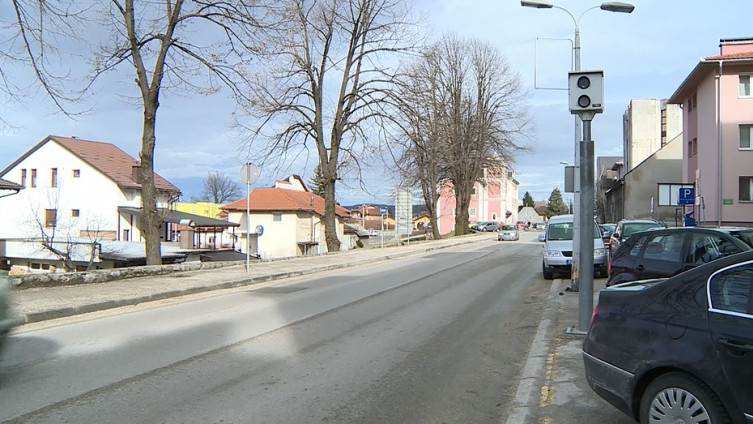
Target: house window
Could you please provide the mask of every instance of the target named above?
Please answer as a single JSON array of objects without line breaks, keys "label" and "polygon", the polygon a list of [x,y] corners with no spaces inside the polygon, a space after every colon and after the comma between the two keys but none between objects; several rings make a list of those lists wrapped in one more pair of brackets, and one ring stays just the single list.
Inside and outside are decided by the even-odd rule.
[{"label": "house window", "polygon": [[45,227],[50,228],[54,228],[56,225],[56,209],[46,209],[45,212]]},{"label": "house window", "polygon": [[80,210],[78,209],[72,209],[71,214],[72,217],[79,217],[80,215]]},{"label": "house window", "polygon": [[753,125],[747,124],[745,125],[739,125],[739,149],[744,150],[751,150],[751,136]]},{"label": "house window", "polygon": [[688,101],[688,112],[691,112],[693,109],[694,104],[693,102],[693,98],[689,98]]},{"label": "house window", "polygon": [[73,179],[74,178],[79,178],[80,176],[80,170],[78,169],[74,169],[72,172]]},{"label": "house window", "polygon": [[57,187],[57,168],[52,168],[51,171],[51,178],[50,187]]},{"label": "house window", "polygon": [[37,170],[32,168],[31,172],[31,177],[30,186],[35,189],[36,185]]},{"label": "house window", "polygon": [[474,208],[469,208],[469,216],[471,217],[475,217],[476,215],[476,209]]},{"label": "house window", "polygon": [[693,156],[697,155],[697,149],[698,143],[697,138],[694,138],[692,141],[692,154]]},{"label": "house window", "polygon": [[26,185],[26,178],[27,174],[26,169],[21,169],[21,186],[25,187]]},{"label": "house window", "polygon": [[751,75],[739,75],[739,97],[751,97]]},{"label": "house window", "polygon": [[123,232],[123,241],[130,241],[130,230],[128,229],[124,229]]},{"label": "house window", "polygon": [[282,213],[273,213],[273,221],[277,222],[281,222],[282,220]]},{"label": "house window", "polygon": [[749,176],[739,176],[739,201],[749,201],[753,200],[753,177]]},{"label": "house window", "polygon": [[476,188],[475,187],[471,189],[471,195],[473,196],[477,194],[476,192]]}]

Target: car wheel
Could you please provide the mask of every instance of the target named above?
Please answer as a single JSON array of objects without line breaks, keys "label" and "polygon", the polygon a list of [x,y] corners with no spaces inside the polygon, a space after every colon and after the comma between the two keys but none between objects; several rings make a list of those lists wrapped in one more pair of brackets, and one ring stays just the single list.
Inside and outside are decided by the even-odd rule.
[{"label": "car wheel", "polygon": [[554,274],[550,269],[549,271],[543,263],[542,266],[542,272],[545,280],[550,280],[554,279]]},{"label": "car wheel", "polygon": [[701,381],[691,376],[681,373],[674,372],[660,376],[650,383],[643,394],[640,404],[640,424],[659,423],[672,424],[680,422],[685,423],[731,423],[730,419],[723,405],[717,395]]}]

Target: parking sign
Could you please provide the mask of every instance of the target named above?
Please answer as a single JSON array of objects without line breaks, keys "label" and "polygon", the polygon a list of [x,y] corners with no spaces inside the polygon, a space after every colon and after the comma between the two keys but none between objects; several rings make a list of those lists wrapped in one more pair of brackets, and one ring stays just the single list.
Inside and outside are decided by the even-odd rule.
[{"label": "parking sign", "polygon": [[683,205],[690,205],[694,204],[694,200],[695,196],[694,191],[694,187],[683,187],[679,189],[679,197],[678,204]]}]

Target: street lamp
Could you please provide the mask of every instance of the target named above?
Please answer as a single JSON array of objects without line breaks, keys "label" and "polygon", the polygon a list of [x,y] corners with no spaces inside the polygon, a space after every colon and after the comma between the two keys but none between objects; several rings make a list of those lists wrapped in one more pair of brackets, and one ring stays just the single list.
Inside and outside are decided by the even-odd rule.
[{"label": "street lamp", "polygon": [[[542,9],[560,9],[567,13],[572,19],[574,26],[573,63],[573,71],[581,71],[581,53],[580,30],[579,26],[580,20],[588,11],[598,8],[602,10],[620,13],[632,13],[635,8],[632,4],[620,2],[605,2],[587,9],[580,14],[577,18],[568,10],[550,2],[531,0],[521,0],[521,6]],[[572,289],[579,290],[578,266],[577,268],[579,257],[579,225],[578,220],[574,220],[574,243],[572,277]],[[581,121],[578,115],[574,115],[574,166],[577,173],[580,174],[580,163],[579,144],[581,136]],[[574,195],[574,214],[580,214],[580,190],[575,190]],[[581,178],[575,178],[577,182]]]},{"label": "street lamp", "polygon": [[[532,0],[521,0],[522,7],[530,7],[540,9],[549,9],[554,8],[562,10],[570,16],[574,25],[573,72],[581,71],[581,48],[579,23],[584,14],[591,10],[598,8],[602,10],[619,13],[632,13],[635,8],[632,4],[620,2],[605,2],[587,9],[576,18],[569,10],[549,2]],[[580,285],[578,267],[580,260],[580,228],[579,219],[574,219],[573,259],[571,288],[575,291],[580,291]],[[574,162],[575,169],[579,176],[576,180],[581,181],[580,151],[581,123],[580,117],[576,114],[574,118],[575,133]],[[587,299],[586,302],[581,302],[579,309],[579,329],[584,330],[583,322],[587,323],[587,316],[590,312],[593,299]],[[581,207],[580,190],[575,190],[574,196],[574,215],[579,215]],[[582,292],[579,299],[584,299],[591,294]],[[589,210],[585,213],[592,214]]]}]

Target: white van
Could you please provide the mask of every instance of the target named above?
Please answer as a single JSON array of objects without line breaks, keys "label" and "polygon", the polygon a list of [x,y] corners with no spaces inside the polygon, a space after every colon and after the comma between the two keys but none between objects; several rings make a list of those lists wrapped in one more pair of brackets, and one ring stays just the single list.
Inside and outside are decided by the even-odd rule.
[{"label": "white van", "polygon": [[[544,242],[542,271],[545,279],[553,279],[556,274],[570,274],[572,262],[574,219],[573,215],[561,215],[550,218],[545,231],[540,237]],[[606,277],[607,273],[607,256],[597,223],[594,220],[594,276]]]}]

